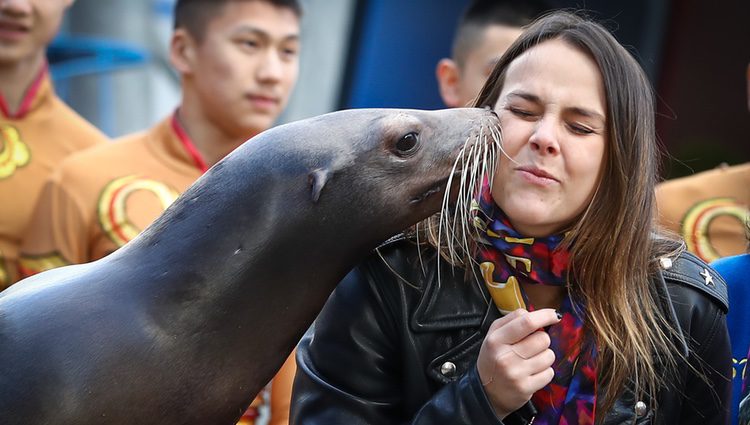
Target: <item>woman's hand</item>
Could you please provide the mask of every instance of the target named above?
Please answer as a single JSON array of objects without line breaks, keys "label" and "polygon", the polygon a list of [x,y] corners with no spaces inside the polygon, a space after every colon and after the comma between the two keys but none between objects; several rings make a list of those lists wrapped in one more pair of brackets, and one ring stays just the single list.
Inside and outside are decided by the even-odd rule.
[{"label": "woman's hand", "polygon": [[553,379],[554,373],[552,366],[556,356],[550,348],[550,338],[542,328],[559,322],[560,319],[554,309],[543,309],[532,312],[519,309],[493,322],[483,342],[477,362],[479,376],[487,394],[498,416],[502,418],[523,406],[535,392],[547,385]]}]

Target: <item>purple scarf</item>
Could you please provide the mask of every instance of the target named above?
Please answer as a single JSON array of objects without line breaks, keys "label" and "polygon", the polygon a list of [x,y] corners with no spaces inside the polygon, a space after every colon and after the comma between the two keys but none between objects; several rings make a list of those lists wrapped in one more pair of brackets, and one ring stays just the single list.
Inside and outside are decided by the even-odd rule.
[{"label": "purple scarf", "polygon": [[[570,252],[558,248],[564,236],[556,235],[543,238],[529,238],[519,234],[512,226],[509,220],[494,202],[488,185],[484,185],[476,209],[481,229],[477,259],[486,285],[502,315],[521,307],[533,312],[534,307],[528,300],[519,282],[530,284],[565,286]],[[558,311],[563,315],[560,322],[548,328],[552,349],[556,357],[553,367],[555,374],[551,382],[533,395],[532,400],[539,412],[534,421],[534,425],[593,425],[595,416],[597,379],[596,372],[596,348],[591,338],[587,337],[583,324],[584,305],[566,295]]]}]

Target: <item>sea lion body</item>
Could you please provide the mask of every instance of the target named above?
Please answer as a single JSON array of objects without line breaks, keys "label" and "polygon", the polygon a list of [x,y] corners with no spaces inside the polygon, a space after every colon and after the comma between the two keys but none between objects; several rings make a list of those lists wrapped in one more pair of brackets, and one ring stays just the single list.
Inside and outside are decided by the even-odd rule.
[{"label": "sea lion body", "polygon": [[[246,143],[209,170],[140,236],[113,254],[95,262],[52,270],[26,279],[0,294],[0,406],[3,424],[97,425],[102,424],[234,424],[263,384],[269,381],[313,320],[335,286],[356,263],[383,240],[439,210],[447,177],[464,142],[498,121],[490,110],[457,109],[431,112],[407,110],[354,110],[337,112],[271,129]],[[418,135],[415,147],[410,149],[410,134]]]}]

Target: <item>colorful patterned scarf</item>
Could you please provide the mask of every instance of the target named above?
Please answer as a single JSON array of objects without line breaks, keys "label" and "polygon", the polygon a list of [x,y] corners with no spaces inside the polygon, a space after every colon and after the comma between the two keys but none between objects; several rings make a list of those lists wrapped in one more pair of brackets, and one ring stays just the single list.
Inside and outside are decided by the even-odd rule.
[{"label": "colorful patterned scarf", "polygon": [[[476,214],[475,225],[479,228],[480,238],[477,258],[483,278],[495,303],[503,315],[519,308],[534,311],[519,283],[565,286],[570,252],[557,248],[564,236],[558,235],[542,238],[526,238],[515,231],[507,217],[494,202],[488,185],[484,185],[479,201],[474,206]],[[548,328],[552,349],[557,359],[553,367],[555,375],[551,382],[533,395],[532,401],[539,412],[534,421],[534,425],[588,425],[594,423],[596,400],[596,348],[591,338],[586,337],[583,325],[583,305],[569,296],[565,296],[559,311],[563,315],[560,322]]]}]

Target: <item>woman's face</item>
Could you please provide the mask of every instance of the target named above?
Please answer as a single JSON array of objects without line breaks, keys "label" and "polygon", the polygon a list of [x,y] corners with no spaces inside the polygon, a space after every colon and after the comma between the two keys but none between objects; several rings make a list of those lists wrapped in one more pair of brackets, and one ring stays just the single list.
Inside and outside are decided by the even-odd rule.
[{"label": "woman's face", "polygon": [[517,230],[525,235],[534,237],[545,236],[561,231],[582,213],[590,203],[597,186],[605,152],[607,119],[604,87],[599,70],[593,59],[560,39],[553,39],[541,43],[525,52],[513,61],[507,70],[504,86],[495,107],[500,119],[505,153],[511,158],[500,156],[492,189],[493,199],[508,216]]}]

